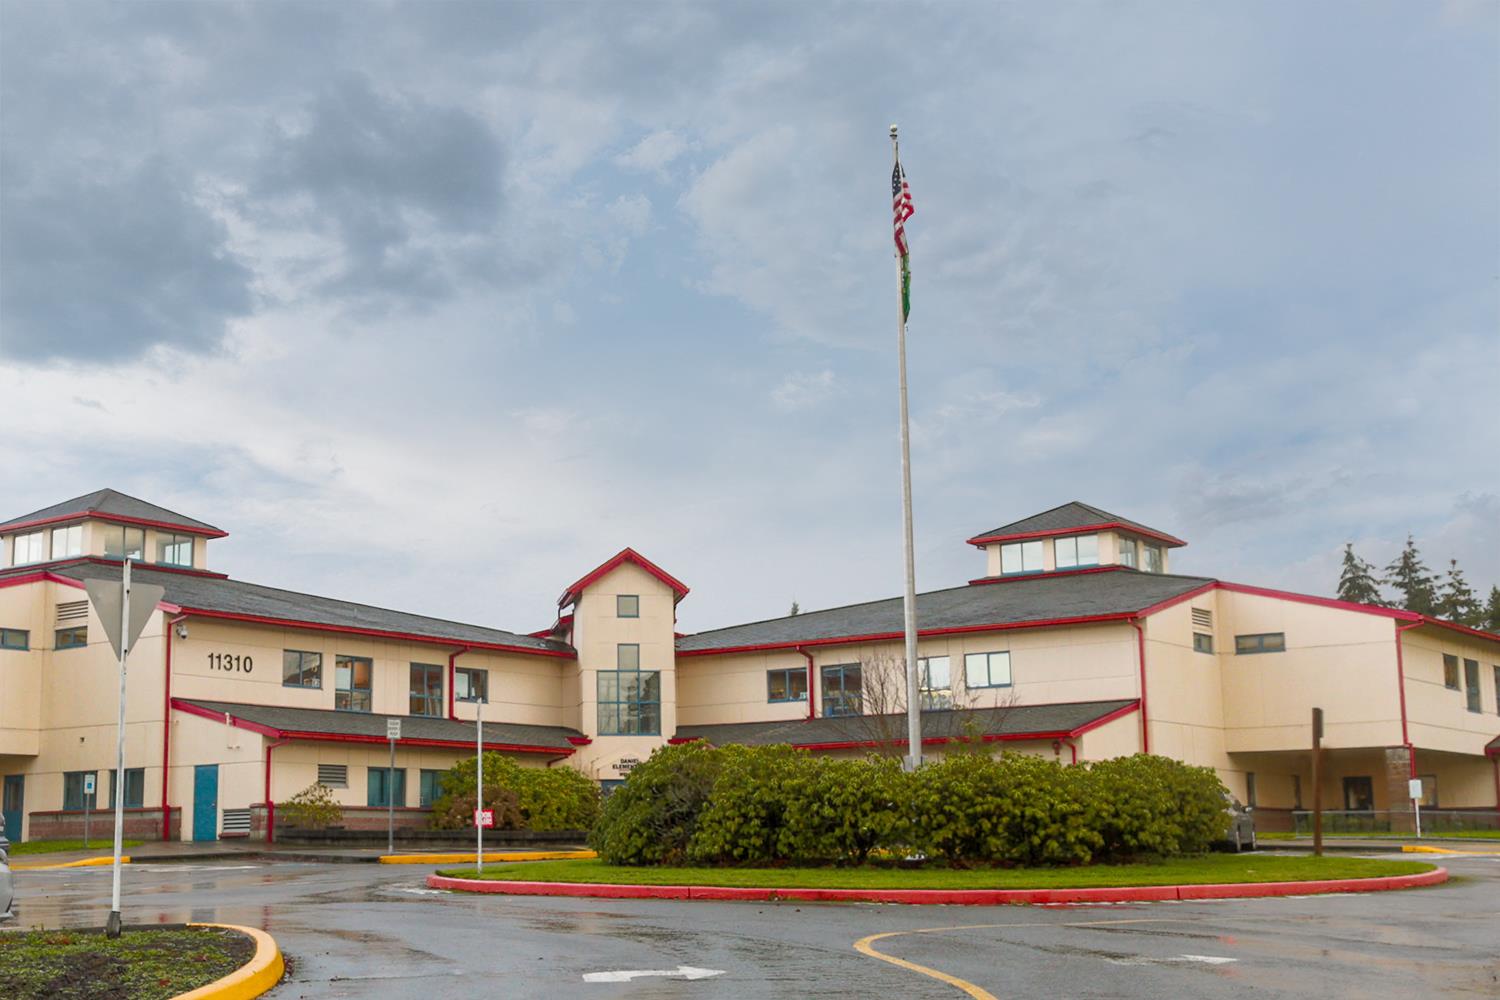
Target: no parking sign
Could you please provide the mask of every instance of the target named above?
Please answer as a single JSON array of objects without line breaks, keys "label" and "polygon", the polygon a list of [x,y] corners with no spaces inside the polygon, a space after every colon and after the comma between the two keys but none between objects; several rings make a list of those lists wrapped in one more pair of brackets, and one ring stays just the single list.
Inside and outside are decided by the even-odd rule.
[{"label": "no parking sign", "polygon": [[476,809],[474,813],[474,820],[476,827],[485,828],[494,828],[494,815],[493,810],[487,810]]}]

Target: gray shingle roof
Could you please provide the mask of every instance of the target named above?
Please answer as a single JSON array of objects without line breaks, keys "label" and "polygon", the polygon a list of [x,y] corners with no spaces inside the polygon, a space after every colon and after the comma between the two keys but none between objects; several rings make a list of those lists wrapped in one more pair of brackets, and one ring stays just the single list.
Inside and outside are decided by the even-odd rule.
[{"label": "gray shingle roof", "polygon": [[1120,523],[1151,534],[1170,538],[1174,536],[1081,502],[1074,501],[982,533],[974,538],[982,538],[1039,532],[1063,531],[1106,523]]},{"label": "gray shingle roof", "polygon": [[189,530],[223,534],[221,530],[209,524],[111,489],[101,489],[0,523],[0,533],[12,526],[42,520],[89,514],[106,514],[160,522],[182,527]]},{"label": "gray shingle roof", "polygon": [[[385,740],[387,718],[400,718],[402,722],[402,739],[451,741],[473,745],[475,738],[475,726],[472,722],[413,716],[396,716],[339,711],[245,704],[193,699],[175,699],[215,713],[223,713],[286,733],[312,733],[330,735],[370,736]],[[486,721],[484,725],[485,744],[501,744],[565,750],[573,749],[568,737],[581,737],[578,731],[564,727]]]},{"label": "gray shingle roof", "polygon": [[[532,650],[573,654],[570,646],[554,640],[542,639],[498,629],[466,624],[210,576],[161,572],[142,566],[131,571],[135,581],[159,584],[165,589],[164,601],[186,608],[351,628],[360,628],[465,643],[497,645]],[[75,579],[102,578],[118,579],[120,570],[115,566],[84,562],[48,568],[50,572]]]},{"label": "gray shingle roof", "polygon": [[[1019,706],[997,709],[965,709],[922,712],[922,738],[955,738],[974,734],[996,737],[1073,732],[1093,721],[1136,704],[1134,700],[1105,701]],[[735,744],[755,746],[778,744],[802,745],[881,742],[905,738],[906,715],[865,717],[801,719],[789,721],[742,723],[677,727],[676,739],[701,739],[714,745]]]},{"label": "gray shingle roof", "polygon": [[[967,586],[918,594],[916,615],[919,632],[978,625],[1012,625],[1100,615],[1122,615],[1134,613],[1212,582],[1209,578],[1144,573],[1126,568],[1101,572],[1018,578],[992,584]],[[692,634],[677,641],[678,652],[770,645],[784,645],[857,636],[898,635],[904,631],[902,598],[894,598]]]}]

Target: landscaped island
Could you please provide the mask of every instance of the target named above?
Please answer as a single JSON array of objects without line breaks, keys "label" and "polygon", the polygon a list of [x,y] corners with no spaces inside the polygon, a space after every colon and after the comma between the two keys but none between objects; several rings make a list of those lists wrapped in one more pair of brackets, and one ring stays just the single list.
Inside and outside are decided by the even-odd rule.
[{"label": "landscaped island", "polygon": [[85,1000],[102,996],[124,1000],[165,1000],[223,978],[251,960],[256,951],[255,943],[244,935],[218,928],[189,927],[185,928],[128,930],[117,939],[107,939],[100,930],[46,930],[0,933],[0,996],[10,1000]]}]

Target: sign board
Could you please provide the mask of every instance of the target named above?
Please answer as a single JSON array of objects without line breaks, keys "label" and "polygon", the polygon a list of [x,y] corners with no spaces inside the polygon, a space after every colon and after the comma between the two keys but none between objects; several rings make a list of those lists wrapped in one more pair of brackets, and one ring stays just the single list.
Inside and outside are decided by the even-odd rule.
[{"label": "sign board", "polygon": [[96,789],[96,773],[91,772],[84,775],[84,794],[87,796],[94,796]]},{"label": "sign board", "polygon": [[[116,656],[121,654],[121,612],[123,600],[123,588],[120,580],[90,579],[84,582],[90,602],[99,618]],[[133,583],[131,589],[129,632],[126,645],[133,647],[142,630],[164,595],[164,588],[158,585]]]},{"label": "sign board", "polygon": [[1421,778],[1413,778],[1409,780],[1409,798],[1416,800],[1420,800],[1423,796],[1423,783]]},{"label": "sign board", "polygon": [[391,718],[387,720],[387,738],[390,740],[399,740],[401,737],[401,719],[397,718]]},{"label": "sign board", "polygon": [[494,828],[494,815],[493,810],[482,810],[476,809],[474,813],[474,819],[476,827],[485,828]]}]

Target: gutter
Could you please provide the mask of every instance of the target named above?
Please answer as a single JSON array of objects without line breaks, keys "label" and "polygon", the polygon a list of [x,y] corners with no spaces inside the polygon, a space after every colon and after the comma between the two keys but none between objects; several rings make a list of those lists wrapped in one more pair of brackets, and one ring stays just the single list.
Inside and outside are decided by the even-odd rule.
[{"label": "gutter", "polygon": [[264,795],[267,809],[266,834],[266,844],[274,844],[275,812],[275,805],[271,791],[272,761],[272,751],[276,748],[291,742],[290,739],[281,739],[266,745],[265,758]]},{"label": "gutter", "polygon": [[1142,753],[1150,754],[1148,710],[1147,705],[1147,680],[1145,639],[1143,625],[1138,617],[1129,622],[1137,631],[1138,643],[1139,684],[1140,690],[1139,706],[1141,725],[1141,737]]},{"label": "gutter", "polygon": [[794,650],[805,657],[807,662],[807,673],[808,719],[813,720],[817,718],[816,709],[815,674],[814,655],[808,652],[799,644]]},{"label": "gutter", "polygon": [[161,841],[169,840],[170,830],[169,782],[170,768],[170,752],[172,713],[171,679],[172,675],[172,643],[175,626],[186,618],[186,613],[165,621],[164,700],[162,752]]},{"label": "gutter", "polygon": [[448,684],[447,697],[448,717],[449,721],[457,721],[455,706],[455,689],[454,685],[456,673],[455,661],[458,656],[469,651],[470,647],[466,645],[451,652],[448,657],[448,665],[447,678]]},{"label": "gutter", "polygon": [[1427,623],[1422,620],[1405,624],[1396,623],[1395,628],[1395,644],[1402,744],[1408,752],[1409,770],[1409,777],[1414,779],[1417,775],[1414,748],[1409,738],[1408,721],[1405,687],[1402,633],[1422,626]]}]

